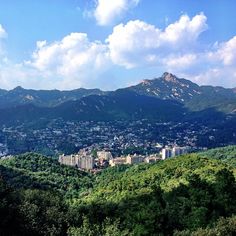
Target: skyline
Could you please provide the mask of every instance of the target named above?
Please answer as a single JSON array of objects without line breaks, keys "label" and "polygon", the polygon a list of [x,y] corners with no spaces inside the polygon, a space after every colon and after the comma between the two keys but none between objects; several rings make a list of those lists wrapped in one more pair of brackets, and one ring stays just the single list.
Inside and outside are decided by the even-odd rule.
[{"label": "skyline", "polygon": [[154,2],[150,0],[120,0],[112,1],[104,0],[92,1],[62,0],[56,1],[52,0],[35,1],[23,0],[22,2],[10,1],[6,3],[0,2],[0,88],[11,89],[17,86],[35,89],[56,89],[67,90],[81,87],[90,88],[99,88],[105,90],[111,90],[135,84],[144,79],[151,79],[160,76],[166,71],[200,84],[218,85],[226,87],[236,87],[236,26],[234,17],[234,9],[235,3],[231,0],[214,2],[210,0],[206,3],[202,0],[196,3],[192,0],[187,2],[182,0],[167,1],[159,0]]}]

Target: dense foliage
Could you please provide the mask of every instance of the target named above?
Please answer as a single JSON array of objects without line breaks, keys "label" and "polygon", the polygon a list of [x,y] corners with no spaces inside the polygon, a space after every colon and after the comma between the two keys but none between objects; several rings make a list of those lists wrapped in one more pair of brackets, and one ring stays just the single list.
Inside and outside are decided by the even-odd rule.
[{"label": "dense foliage", "polygon": [[210,157],[215,159],[220,160],[228,165],[232,166],[232,167],[236,168],[236,146],[229,146],[227,147],[221,148],[211,149],[205,152],[198,154],[201,155],[203,157]]},{"label": "dense foliage", "polygon": [[9,185],[15,188],[34,189],[52,190],[56,190],[64,194],[68,197],[79,193],[92,187],[92,181],[89,174],[80,171],[74,168],[58,164],[58,161],[38,154],[27,153],[22,155],[21,155],[2,160],[0,160],[0,172],[1,176],[5,179]]},{"label": "dense foliage", "polygon": [[184,231],[180,232],[175,232],[174,236],[216,236],[214,235],[230,236],[235,235],[236,229],[236,216],[232,216],[234,217],[224,218],[220,218],[212,227],[208,227],[205,229],[200,228],[197,230],[192,232],[189,230]]},{"label": "dense foliage", "polygon": [[40,190],[13,190],[8,188],[2,180],[0,180],[0,184],[1,188],[0,193],[1,198],[0,211],[0,235],[24,235],[28,236],[37,235],[65,235],[68,227],[67,219],[68,218],[64,216],[67,214],[67,207],[64,202],[62,196],[61,196],[55,192]]},{"label": "dense foliage", "polygon": [[234,164],[236,147],[231,147],[213,150],[203,153],[187,155],[152,164],[143,164],[131,166],[121,166],[107,169],[94,177],[69,167],[61,166],[56,161],[40,155],[30,153],[0,161],[0,194],[1,198],[0,209],[0,235],[68,235],[72,236],[83,235],[98,236],[151,235],[217,235],[234,235],[236,231],[236,183],[234,174],[235,168]]}]

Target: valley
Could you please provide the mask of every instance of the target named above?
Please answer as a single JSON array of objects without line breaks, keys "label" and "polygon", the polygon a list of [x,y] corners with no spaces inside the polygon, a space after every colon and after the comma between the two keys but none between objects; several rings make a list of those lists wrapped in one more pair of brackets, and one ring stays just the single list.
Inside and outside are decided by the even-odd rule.
[{"label": "valley", "polygon": [[236,143],[236,117],[235,113],[236,105],[236,95],[234,89],[225,89],[221,87],[199,86],[185,79],[180,79],[169,73],[164,73],[161,77],[151,80],[147,80],[135,86],[117,90],[112,92],[103,92],[99,90],[92,90],[80,89],[69,91],[46,91],[26,90],[20,87],[10,91],[2,91],[0,97],[0,104],[5,104],[0,109],[1,113],[0,120],[0,145],[2,155],[11,154],[17,154],[32,151],[48,155],[56,155],[62,153],[73,153],[84,147],[90,147],[96,149],[108,149],[118,155],[126,149],[136,149],[142,152],[154,152],[156,143],[159,143],[164,146],[173,144],[189,146],[193,149],[198,149],[232,145]]}]

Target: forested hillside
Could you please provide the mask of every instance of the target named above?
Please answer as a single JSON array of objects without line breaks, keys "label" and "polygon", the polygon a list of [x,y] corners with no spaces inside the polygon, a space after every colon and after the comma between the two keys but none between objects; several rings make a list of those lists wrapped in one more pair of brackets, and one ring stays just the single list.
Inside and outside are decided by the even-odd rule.
[{"label": "forested hillside", "polygon": [[152,164],[143,164],[131,166],[122,166],[109,168],[98,174],[92,176],[69,167],[61,166],[55,161],[37,154],[26,154],[0,161],[1,188],[0,193],[1,197],[0,210],[0,235],[7,235],[102,235],[136,235],[217,235],[234,235],[236,231],[236,192],[235,169],[236,147],[231,146],[226,148],[210,150],[204,153],[190,154]]},{"label": "forested hillside", "polygon": [[58,161],[38,154],[29,153],[17,156],[4,160],[0,160],[0,171],[2,178],[6,180],[7,184],[14,188],[19,189],[23,188],[26,189],[35,189],[55,191],[68,195],[81,192],[90,188],[92,184],[92,182],[89,174],[67,166],[61,166]]},{"label": "forested hillside", "polygon": [[208,158],[208,157],[213,158],[219,160],[220,160],[228,165],[232,166],[232,167],[236,168],[236,147],[234,146],[227,146],[229,147],[221,148],[211,149],[206,152],[200,153],[199,154],[200,156]]}]

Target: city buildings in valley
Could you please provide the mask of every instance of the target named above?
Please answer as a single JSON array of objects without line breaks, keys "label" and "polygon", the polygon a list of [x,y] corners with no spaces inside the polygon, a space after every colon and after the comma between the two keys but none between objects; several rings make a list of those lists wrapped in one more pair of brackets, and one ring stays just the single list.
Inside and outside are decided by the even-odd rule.
[{"label": "city buildings in valley", "polygon": [[161,159],[160,155],[156,154],[154,154],[147,156],[144,160],[145,163],[154,163],[159,160],[161,160]]},{"label": "city buildings in valley", "polygon": [[[153,122],[143,119],[136,121],[93,121],[71,121],[66,122],[62,119],[54,119],[45,127],[37,126],[29,129],[27,122],[16,126],[8,126],[4,125],[0,127],[0,152],[3,152],[2,156],[9,155],[14,155],[31,151],[41,153],[45,155],[50,156],[71,152],[71,150],[77,150],[89,147],[92,150],[109,150],[113,156],[119,156],[123,153],[129,153],[124,151],[130,148],[137,149],[137,153],[158,153],[163,146],[173,146],[176,142],[181,146],[189,146],[193,150],[204,150],[206,143],[198,143],[204,137],[209,137],[212,147],[212,130],[202,125],[200,127],[188,122],[179,123],[173,122]],[[222,139],[222,143],[217,143],[217,146],[223,146],[227,145]]]},{"label": "city buildings in valley", "polygon": [[7,155],[8,154],[8,150],[6,145],[1,143],[0,144],[0,158]]},{"label": "city buildings in valley", "polygon": [[85,151],[87,150],[83,149],[79,151],[78,154],[73,155],[69,155],[65,156],[66,155],[60,155],[59,158],[59,163],[66,165],[77,167],[77,168],[85,170],[91,170],[94,168],[95,162],[94,158],[91,153],[90,151]]},{"label": "city buildings in valley", "polygon": [[113,167],[118,165],[127,164],[126,161],[126,157],[116,157],[118,158],[114,158],[109,161],[109,164],[112,168]]},{"label": "city buildings in valley", "polygon": [[135,154],[134,155],[130,155],[126,156],[126,164],[136,164],[140,163],[144,161],[144,156],[139,155]]},{"label": "city buildings in valley", "polygon": [[176,156],[182,155],[187,153],[188,151],[186,147],[180,147],[174,146],[172,150],[172,155],[173,157]]},{"label": "city buildings in valley", "polygon": [[131,155],[130,154],[126,156],[123,156],[111,159],[109,162],[110,166],[113,166],[125,164],[130,164],[130,165],[135,164],[144,163],[142,162],[151,163],[158,161],[156,160],[160,160],[160,159],[159,155],[152,155],[148,156],[138,155],[137,154]]},{"label": "city buildings in valley", "polygon": [[78,162],[76,156],[78,155],[66,155],[62,154],[64,155],[60,155],[58,160],[60,164],[62,164],[70,166],[76,167]]},{"label": "city buildings in valley", "polygon": [[163,148],[161,152],[162,156],[162,160],[164,160],[168,158],[178,156],[184,154],[188,152],[188,149],[186,147],[182,147],[174,146],[173,148],[167,147]]},{"label": "city buildings in valley", "polygon": [[129,164],[131,165],[145,162],[146,163],[153,163],[159,160],[164,160],[168,158],[178,156],[187,153],[188,151],[187,147],[182,147],[175,146],[171,147],[164,147],[160,153],[153,154],[144,156],[145,155],[138,155],[138,154],[115,157],[115,159],[110,151],[97,151],[95,155],[96,159],[92,153],[92,150],[85,149],[81,149],[77,154],[70,155],[64,156],[66,155],[59,155],[59,162],[62,164],[76,167],[80,169],[87,170],[100,170],[105,168],[109,166],[113,166]]},{"label": "city buildings in valley", "polygon": [[113,157],[110,151],[97,151],[97,156],[100,161],[108,161],[112,159]]},{"label": "city buildings in valley", "polygon": [[162,151],[162,160],[164,160],[171,157],[172,155],[172,149],[167,147],[168,148],[163,148]]}]

